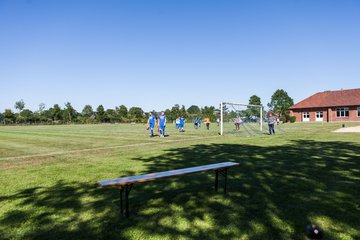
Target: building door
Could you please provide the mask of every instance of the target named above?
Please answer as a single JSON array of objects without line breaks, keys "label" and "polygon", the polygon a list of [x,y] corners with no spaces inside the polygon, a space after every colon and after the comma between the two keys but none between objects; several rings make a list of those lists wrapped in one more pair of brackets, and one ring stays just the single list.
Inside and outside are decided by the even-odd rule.
[{"label": "building door", "polygon": [[306,122],[310,121],[310,116],[309,112],[303,112],[303,122]]},{"label": "building door", "polygon": [[323,121],[323,112],[316,112],[316,116],[315,121]]}]

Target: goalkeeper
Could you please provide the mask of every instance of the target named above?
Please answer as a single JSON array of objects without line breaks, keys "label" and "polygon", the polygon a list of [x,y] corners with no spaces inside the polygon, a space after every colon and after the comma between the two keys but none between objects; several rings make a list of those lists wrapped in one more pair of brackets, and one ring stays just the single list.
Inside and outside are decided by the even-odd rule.
[{"label": "goalkeeper", "polygon": [[234,122],[236,129],[236,130],[240,130],[240,126],[242,123],[242,119],[240,117],[236,117],[238,118],[235,118]]},{"label": "goalkeeper", "polygon": [[269,131],[269,135],[275,134],[274,123],[275,125],[276,120],[271,111],[269,114],[268,121]]},{"label": "goalkeeper", "polygon": [[147,127],[150,131],[150,137],[153,137],[154,135],[153,128],[154,130],[155,124],[155,116],[151,113],[153,112],[149,112],[148,123]]}]

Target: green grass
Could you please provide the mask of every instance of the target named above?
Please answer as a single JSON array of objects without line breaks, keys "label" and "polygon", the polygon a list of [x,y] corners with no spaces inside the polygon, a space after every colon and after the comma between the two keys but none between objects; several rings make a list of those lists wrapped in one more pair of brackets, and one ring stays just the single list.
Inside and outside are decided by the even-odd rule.
[{"label": "green grass", "polygon": [[[24,126],[0,127],[0,239],[252,239],[305,239],[305,226],[310,223],[319,224],[325,231],[326,239],[360,239],[360,133],[333,133],[341,124],[312,123],[302,124],[295,123],[283,125],[280,134],[272,136],[261,134],[252,135],[248,132],[218,136],[218,130],[213,123],[209,132],[203,127],[197,131],[188,126],[185,133],[178,133],[172,126],[168,126],[169,138],[149,138],[144,125],[77,125],[55,126]],[[214,173],[201,173],[140,184],[135,184],[130,196],[131,218],[127,219],[119,215],[119,191],[115,189],[104,189],[97,186],[96,181],[124,176],[154,172],[234,160],[242,165],[229,171],[228,187],[229,193],[225,195],[213,191]]]}]

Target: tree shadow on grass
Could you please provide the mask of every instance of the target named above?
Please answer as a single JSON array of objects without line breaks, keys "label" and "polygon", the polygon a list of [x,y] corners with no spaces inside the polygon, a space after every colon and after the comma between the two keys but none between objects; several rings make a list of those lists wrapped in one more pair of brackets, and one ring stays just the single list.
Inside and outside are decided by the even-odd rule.
[{"label": "tree shadow on grass", "polygon": [[294,141],[287,145],[264,147],[240,144],[223,144],[195,145],[184,148],[173,148],[161,155],[148,158],[138,158],[133,161],[143,161],[146,167],[146,173],[163,171],[228,161],[240,162],[241,166],[228,171],[228,195],[213,192],[214,174],[210,172],[171,178],[135,185],[130,195],[131,213],[130,220],[119,216],[119,191],[115,189],[101,189],[92,183],[58,182],[52,186],[29,188],[10,196],[0,197],[0,204],[8,204],[11,200],[16,208],[8,211],[0,219],[0,234],[5,238],[40,239],[223,239],[305,239],[305,226],[311,222],[319,223],[325,230],[327,239],[360,239],[360,202],[358,197],[360,192],[360,171],[359,146],[353,143],[304,141]]}]

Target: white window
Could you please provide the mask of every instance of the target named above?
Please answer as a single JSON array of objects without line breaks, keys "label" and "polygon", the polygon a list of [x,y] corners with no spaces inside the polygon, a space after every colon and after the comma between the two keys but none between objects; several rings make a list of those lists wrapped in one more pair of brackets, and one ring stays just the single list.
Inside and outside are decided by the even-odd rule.
[{"label": "white window", "polygon": [[346,118],[344,117],[349,117],[349,109],[348,107],[345,107],[341,108],[337,108],[336,111],[336,117],[341,117]]},{"label": "white window", "polygon": [[309,121],[310,120],[310,116],[309,112],[303,112],[303,121]]},{"label": "white window", "polygon": [[316,118],[323,118],[323,112],[316,112]]},{"label": "white window", "polygon": [[360,117],[360,107],[357,107],[357,116]]},{"label": "white window", "polygon": [[319,112],[321,111],[317,112],[316,113],[316,119],[314,120],[319,121],[323,121],[323,112]]}]

